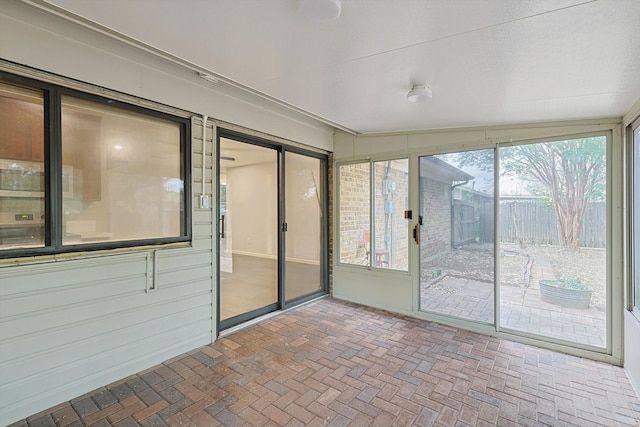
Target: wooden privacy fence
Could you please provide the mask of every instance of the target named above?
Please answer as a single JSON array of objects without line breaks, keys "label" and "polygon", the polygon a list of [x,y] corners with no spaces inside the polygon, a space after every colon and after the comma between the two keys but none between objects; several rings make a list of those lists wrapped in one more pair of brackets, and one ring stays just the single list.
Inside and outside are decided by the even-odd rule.
[{"label": "wooden privacy fence", "polygon": [[457,199],[453,201],[451,216],[451,243],[453,247],[458,247],[468,243],[481,242],[493,242],[494,238],[494,209],[493,196],[482,195],[481,193],[475,193],[466,200],[461,200]]},{"label": "wooden privacy fence", "polygon": [[[501,242],[531,245],[560,245],[557,220],[553,206],[538,199],[527,199],[523,200],[500,200],[500,238]],[[453,247],[475,242],[493,243],[494,239],[494,209],[493,198],[479,198],[472,203],[455,200],[451,220],[452,238],[451,242]],[[606,202],[591,202],[587,207],[579,241],[581,247],[604,248],[606,241]]]},{"label": "wooden privacy fence", "polygon": [[[540,200],[501,200],[500,205],[500,238],[502,242],[514,243],[530,245],[560,245],[557,219],[553,206]],[[606,202],[591,202],[587,206],[579,240],[579,246],[583,247],[604,248],[606,243]]]}]

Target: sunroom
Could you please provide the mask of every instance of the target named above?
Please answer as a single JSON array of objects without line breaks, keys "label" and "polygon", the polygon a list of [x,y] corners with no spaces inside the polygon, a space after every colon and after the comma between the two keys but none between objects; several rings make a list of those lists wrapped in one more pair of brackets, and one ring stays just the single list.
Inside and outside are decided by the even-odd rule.
[{"label": "sunroom", "polygon": [[[640,285],[636,277],[639,210],[636,206],[640,172],[640,106],[638,2],[494,2],[343,2],[341,17],[323,22],[304,17],[294,0],[192,4],[147,1],[7,0],[0,11],[0,423],[7,424],[213,342],[261,320],[326,296],[386,311],[623,367],[636,392],[640,387]],[[427,95],[424,103],[409,103],[412,89]]]}]

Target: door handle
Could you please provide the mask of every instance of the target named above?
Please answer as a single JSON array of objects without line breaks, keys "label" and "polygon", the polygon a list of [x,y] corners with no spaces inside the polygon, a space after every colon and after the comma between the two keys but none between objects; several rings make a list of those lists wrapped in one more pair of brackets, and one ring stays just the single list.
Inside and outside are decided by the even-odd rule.
[{"label": "door handle", "polygon": [[421,224],[417,223],[414,228],[413,231],[413,237],[417,244],[419,245],[420,241],[420,225]]}]

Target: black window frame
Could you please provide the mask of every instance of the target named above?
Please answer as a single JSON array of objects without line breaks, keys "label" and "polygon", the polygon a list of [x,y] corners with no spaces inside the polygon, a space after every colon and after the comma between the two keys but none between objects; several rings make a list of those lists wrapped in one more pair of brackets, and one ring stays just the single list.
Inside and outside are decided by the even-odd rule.
[{"label": "black window frame", "polygon": [[[190,243],[192,239],[191,135],[191,123],[190,119],[155,110],[115,99],[0,71],[0,82],[24,87],[41,91],[43,96],[44,114],[44,167],[45,173],[44,186],[44,246],[22,248],[0,249],[0,259],[6,259],[53,255],[67,253],[153,246],[181,243]],[[180,127],[180,172],[183,179],[183,209],[180,220],[181,226],[180,236],[143,239],[119,240],[63,245],[62,184],[62,131],[61,127],[62,95],[96,103],[126,111],[174,122]]]}]

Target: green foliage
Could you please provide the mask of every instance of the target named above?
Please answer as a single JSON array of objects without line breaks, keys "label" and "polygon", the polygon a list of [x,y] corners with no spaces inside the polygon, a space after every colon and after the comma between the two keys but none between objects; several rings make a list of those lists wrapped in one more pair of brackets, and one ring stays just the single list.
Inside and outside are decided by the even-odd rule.
[{"label": "green foliage", "polygon": [[558,280],[558,287],[569,289],[580,290],[590,290],[589,286],[583,283],[579,279],[572,277],[566,277],[566,278]]},{"label": "green foliage", "polygon": [[[564,247],[577,250],[579,243],[579,235],[588,201],[605,201],[606,195],[606,136],[593,137],[509,146],[500,148],[500,175],[514,177],[524,184],[532,195],[544,196],[554,208],[557,217],[561,240]],[[489,149],[458,153],[458,162],[461,167],[474,166],[486,171],[492,171],[494,167],[493,154]]]},{"label": "green foliage", "polygon": [[[550,182],[556,177],[562,180],[566,188],[568,184],[567,180],[579,178],[588,178],[590,182],[586,192],[590,201],[604,200],[605,194],[606,138],[602,136],[594,137],[538,143],[511,146],[500,148],[500,176],[514,176],[525,183],[532,194],[550,196]],[[459,167],[474,166],[484,171],[491,172],[494,168],[493,150],[474,150],[457,153],[457,160]]]},{"label": "green foliage", "polygon": [[553,201],[555,197],[558,201],[577,195],[570,193],[580,185],[585,201],[601,201],[605,199],[606,145],[606,137],[592,137],[586,138],[521,145],[500,149],[500,158],[501,172],[509,176],[514,176],[526,182],[531,194],[542,195]]}]

